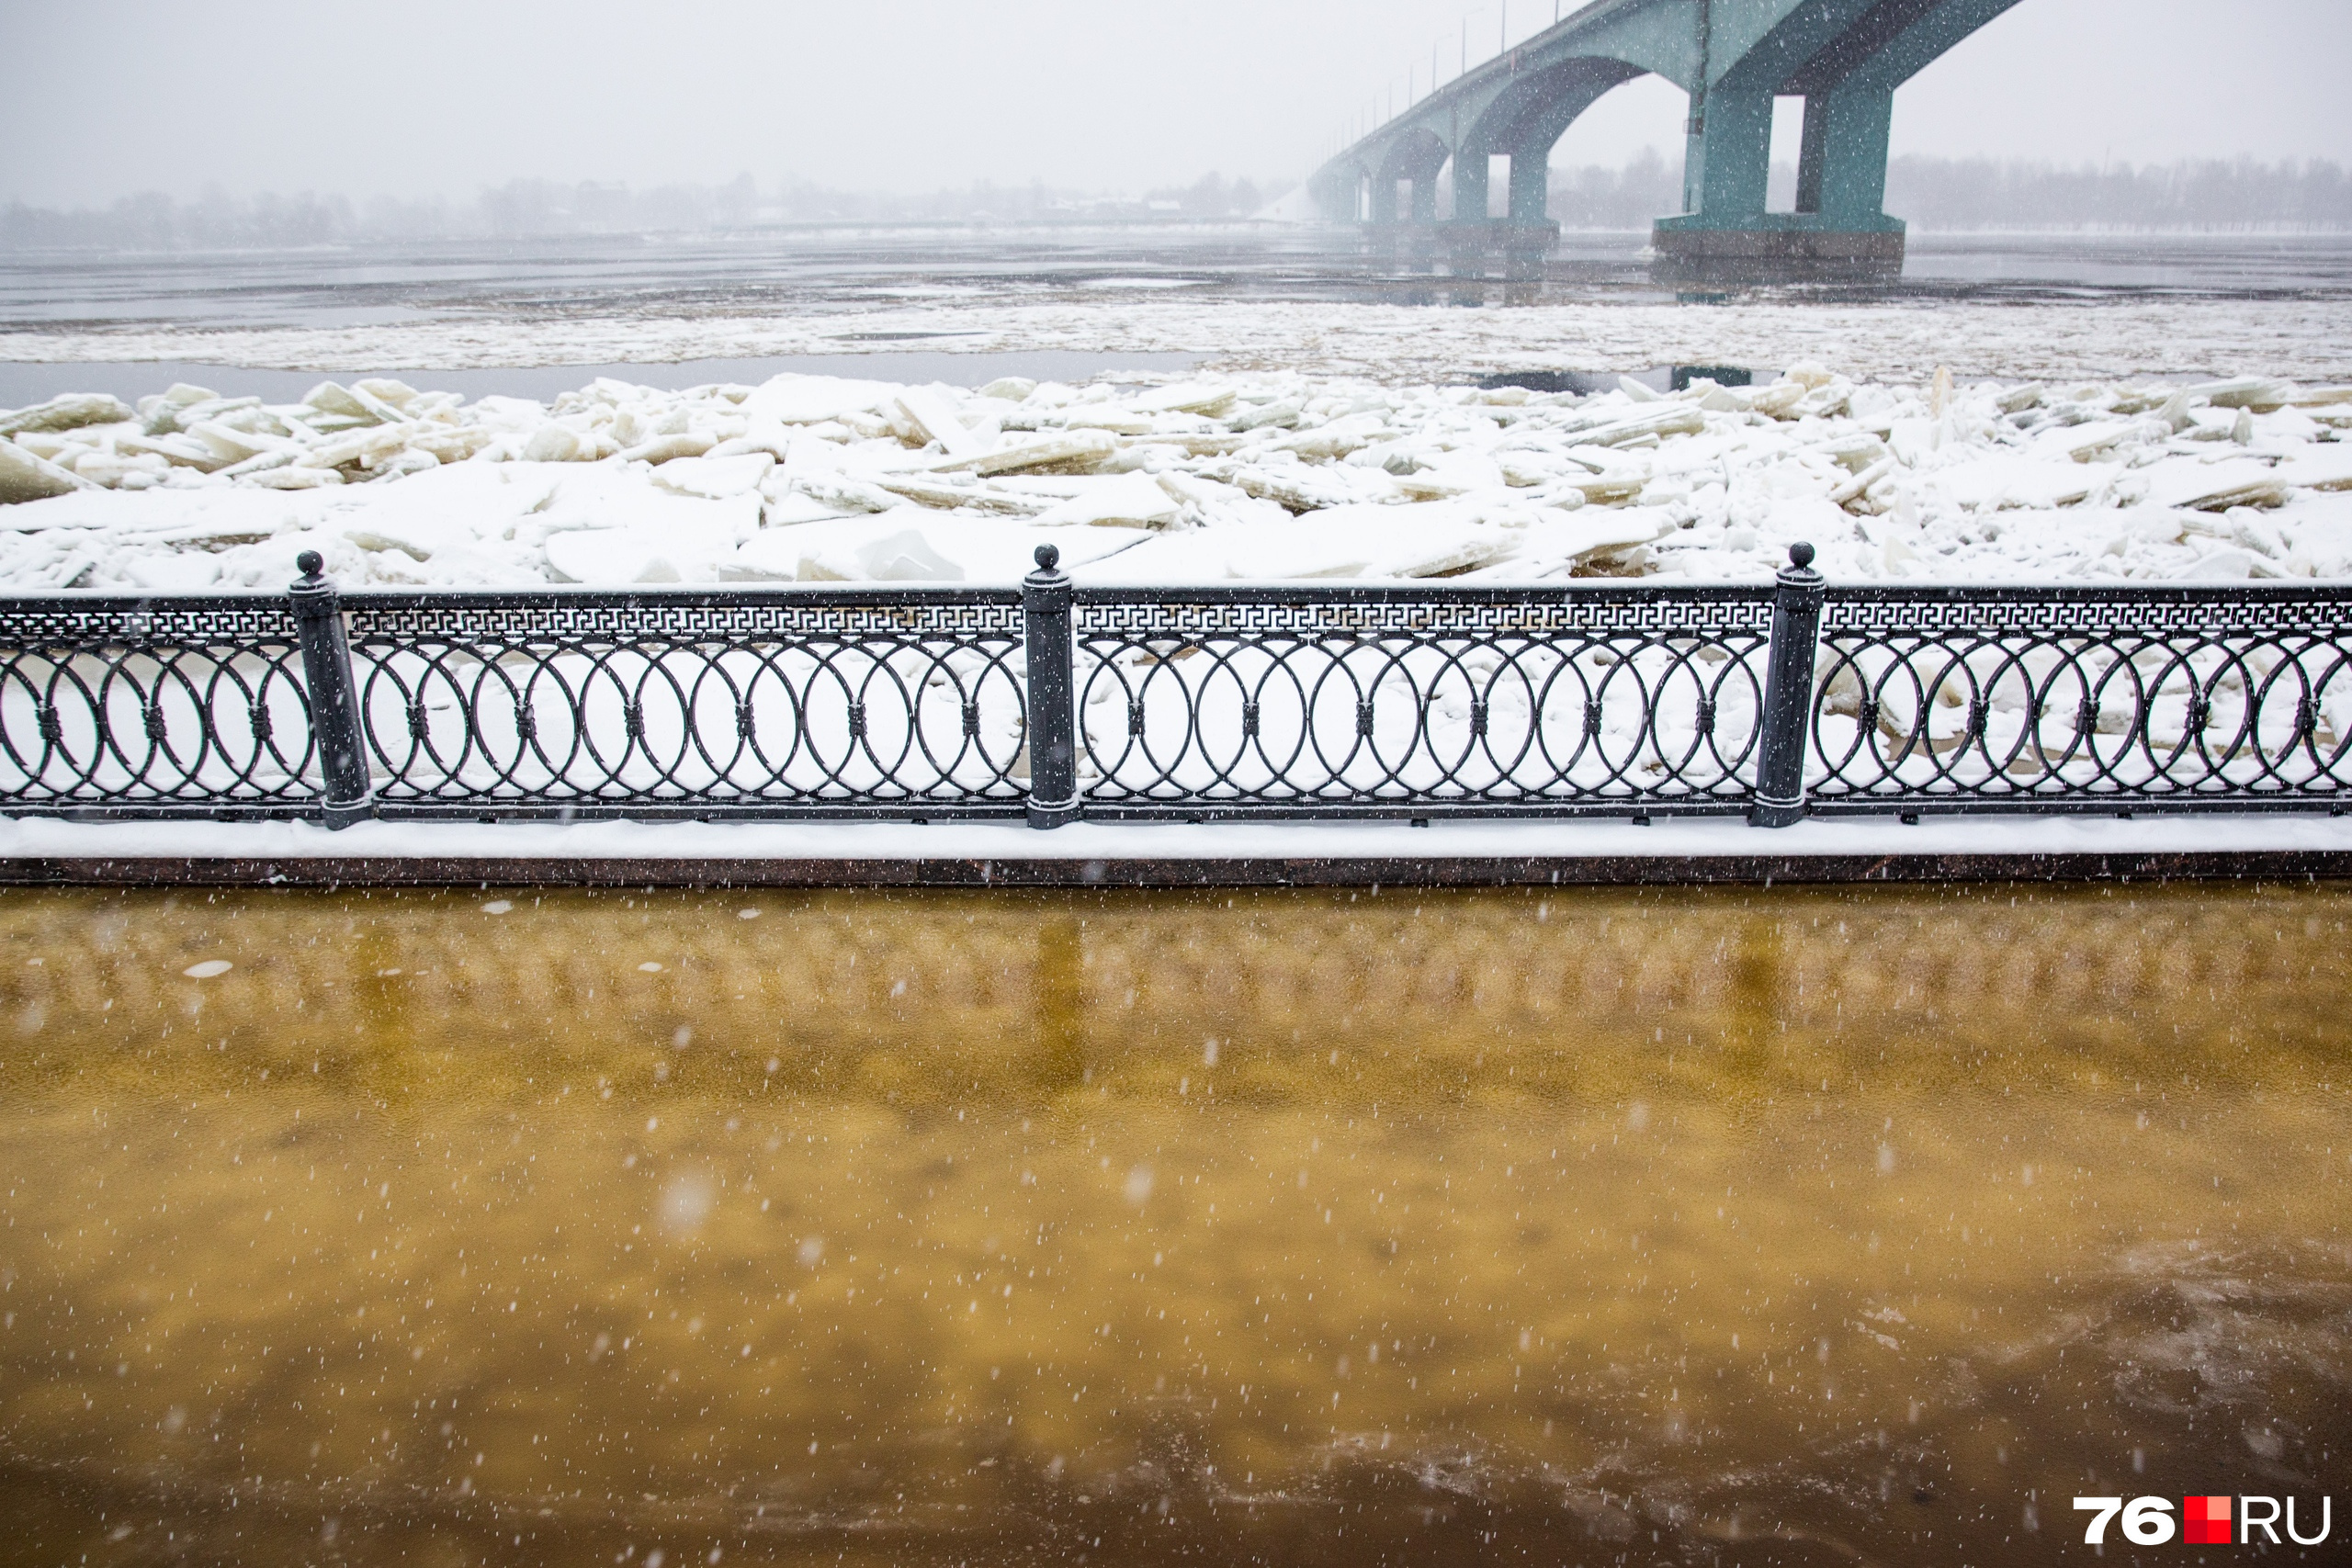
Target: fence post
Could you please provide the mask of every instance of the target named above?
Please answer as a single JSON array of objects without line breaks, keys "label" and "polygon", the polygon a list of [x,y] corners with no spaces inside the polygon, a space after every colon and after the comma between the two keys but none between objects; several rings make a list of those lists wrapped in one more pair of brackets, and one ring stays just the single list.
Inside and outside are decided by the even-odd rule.
[{"label": "fence post", "polygon": [[1072,590],[1069,576],[1057,570],[1059,548],[1049,544],[1036,547],[1034,557],[1038,569],[1023,579],[1028,709],[1028,745],[1031,773],[1026,818],[1033,829],[1049,829],[1077,819],[1082,814],[1076,789],[1076,727],[1073,683]]},{"label": "fence post", "polygon": [[289,596],[302,653],[311,718],[324,782],[323,820],[330,829],[339,829],[373,815],[372,784],[359,722],[356,686],[336,586],[322,574],[323,558],[313,550],[300,554],[297,564],[303,575],[289,586]]},{"label": "fence post", "polygon": [[1756,792],[1747,819],[1752,827],[1784,828],[1802,820],[1807,813],[1804,779],[1808,732],[1825,580],[1810,567],[1816,552],[1809,543],[1796,543],[1790,549],[1791,565],[1778,572],[1768,652],[1767,681],[1758,734]]}]

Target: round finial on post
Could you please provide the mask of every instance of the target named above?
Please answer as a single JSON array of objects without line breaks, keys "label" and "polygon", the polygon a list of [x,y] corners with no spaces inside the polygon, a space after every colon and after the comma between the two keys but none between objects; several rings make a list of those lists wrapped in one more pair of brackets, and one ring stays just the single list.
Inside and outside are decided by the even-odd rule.
[{"label": "round finial on post", "polygon": [[1040,545],[1035,547],[1033,558],[1040,570],[1050,572],[1057,569],[1060,553],[1057,546],[1049,543]]},{"label": "round finial on post", "polygon": [[1789,555],[1792,564],[1799,570],[1809,569],[1816,555],[1815,547],[1808,542],[1798,542],[1790,547]]},{"label": "round finial on post", "polygon": [[298,570],[304,577],[315,579],[322,574],[324,563],[322,554],[314,550],[306,550],[299,553],[296,563]]}]

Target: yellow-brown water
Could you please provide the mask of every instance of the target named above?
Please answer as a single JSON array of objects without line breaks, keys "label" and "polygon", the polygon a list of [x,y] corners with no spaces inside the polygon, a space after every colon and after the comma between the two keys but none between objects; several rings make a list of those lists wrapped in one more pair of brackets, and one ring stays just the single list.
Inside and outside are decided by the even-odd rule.
[{"label": "yellow-brown water", "polygon": [[2346,891],[2248,889],[1097,896],[16,894],[0,902],[0,1560],[51,1562],[1061,1562],[2011,1563],[2082,1558],[2074,1494],[2339,1493],[2352,1423]]}]

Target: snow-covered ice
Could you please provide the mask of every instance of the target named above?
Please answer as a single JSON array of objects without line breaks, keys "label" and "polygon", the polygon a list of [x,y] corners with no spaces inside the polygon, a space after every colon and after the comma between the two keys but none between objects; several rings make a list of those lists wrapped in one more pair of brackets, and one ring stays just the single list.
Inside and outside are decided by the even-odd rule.
[{"label": "snow-covered ice", "polygon": [[[1190,354],[1213,374],[1283,371],[1406,382],[1519,369],[1632,371],[1672,364],[1770,367],[1821,359],[1862,380],[1920,379],[1943,364],[1964,380],[1998,377],[2045,382],[2160,378],[2203,381],[2247,368],[2312,383],[2352,380],[2352,307],[2337,298],[2117,299],[2078,302],[1937,299],[1786,303],[1750,299],[1692,306],[1614,300],[1466,309],[1362,302],[1199,298],[1042,300],[928,296],[842,311],[666,314],[658,310],[504,317],[486,312],[347,327],[128,324],[92,330],[6,332],[4,345],[10,359],[51,362],[182,361],[363,375],[388,365],[469,369],[839,354],[878,344],[922,343],[969,354],[1052,351],[1095,355]],[[1451,299],[1462,284],[1432,278],[1430,293]],[[1470,286],[1492,302],[1507,296],[1504,285]]]},{"label": "snow-covered ice", "polygon": [[1945,369],[1915,384],[1861,379],[1802,363],[1773,382],[1663,394],[1635,380],[1588,397],[1281,371],[1200,374],[1170,385],[993,383],[978,390],[807,376],[667,392],[604,378],[548,403],[421,389],[393,379],[324,380],[300,403],[274,405],[179,384],[138,401],[77,395],[0,415],[1,581],[17,591],[276,589],[311,548],[350,586],[1017,581],[1047,540],[1080,581],[1163,585],[1237,580],[1359,579],[1524,582],[1588,575],[1747,581],[1768,575],[1799,538],[1815,543],[1832,578],[1986,581],[2352,577],[2352,390],[2254,375],[2213,381],[1959,382]]}]

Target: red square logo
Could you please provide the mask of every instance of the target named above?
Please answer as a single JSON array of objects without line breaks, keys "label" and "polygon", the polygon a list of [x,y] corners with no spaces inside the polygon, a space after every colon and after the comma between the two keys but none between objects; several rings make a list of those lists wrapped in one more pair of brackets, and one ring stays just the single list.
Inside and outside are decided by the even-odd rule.
[{"label": "red square logo", "polygon": [[2231,1518],[2233,1499],[2228,1495],[2189,1496],[2184,1499],[2184,1544],[2226,1544],[2232,1543]]}]

